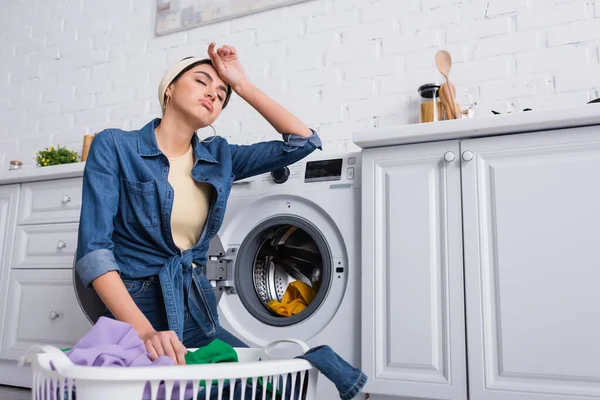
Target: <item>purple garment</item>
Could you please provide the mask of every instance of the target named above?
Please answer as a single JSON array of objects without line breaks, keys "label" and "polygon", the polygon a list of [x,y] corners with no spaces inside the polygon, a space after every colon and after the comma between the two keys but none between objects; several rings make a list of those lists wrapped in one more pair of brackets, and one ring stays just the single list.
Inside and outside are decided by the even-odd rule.
[{"label": "purple garment", "polygon": [[127,323],[104,317],[100,317],[96,323],[84,337],[79,340],[73,348],[65,353],[74,364],[84,366],[138,367],[147,366],[158,366],[175,365],[169,356],[160,356],[153,362],[146,350],[144,343],[138,335],[133,326]]},{"label": "purple garment", "polygon": [[[161,356],[152,362],[143,342],[131,324],[100,316],[96,323],[84,337],[79,340],[75,346],[65,353],[74,364],[82,366],[113,367],[169,366],[175,363],[167,356]],[[179,384],[175,383],[172,394],[170,399],[179,399]],[[187,385],[185,393],[185,399],[193,399],[193,393],[191,385]],[[150,387],[146,386],[142,400],[152,399]],[[164,391],[159,390],[158,400],[165,400]]]}]

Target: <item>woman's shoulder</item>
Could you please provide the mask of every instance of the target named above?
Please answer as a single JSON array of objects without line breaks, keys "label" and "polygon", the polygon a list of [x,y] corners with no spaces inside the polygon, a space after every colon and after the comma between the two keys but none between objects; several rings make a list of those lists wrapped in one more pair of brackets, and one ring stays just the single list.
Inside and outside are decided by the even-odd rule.
[{"label": "woman's shoulder", "polygon": [[113,145],[121,143],[132,142],[136,142],[140,134],[141,130],[127,130],[119,128],[106,128],[95,134],[93,141],[94,142],[97,140],[105,144],[109,144]]},{"label": "woman's shoulder", "polygon": [[92,146],[98,147],[98,146],[102,145],[103,147],[108,145],[112,147],[114,139],[113,129],[111,128],[107,128],[100,131],[95,134],[92,142]]},{"label": "woman's shoulder", "polygon": [[118,128],[113,127],[109,127],[102,130],[95,134],[95,137],[101,136],[116,137],[116,138],[121,137],[135,136],[140,135],[141,129],[129,130]]}]

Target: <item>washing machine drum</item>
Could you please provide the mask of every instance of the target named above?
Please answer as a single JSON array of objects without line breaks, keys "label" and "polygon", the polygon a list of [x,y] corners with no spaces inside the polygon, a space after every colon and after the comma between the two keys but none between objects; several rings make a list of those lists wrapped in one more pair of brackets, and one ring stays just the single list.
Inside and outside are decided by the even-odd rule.
[{"label": "washing machine drum", "polygon": [[295,226],[287,225],[275,229],[271,234],[264,238],[258,250],[253,267],[254,274],[254,284],[258,295],[265,304],[275,300],[281,302],[287,289],[291,283],[299,281],[307,285],[312,289],[318,291],[322,274],[322,258],[314,240],[304,231]]},{"label": "washing machine drum", "polygon": [[295,324],[306,319],[316,311],[325,299],[331,281],[332,269],[330,252],[323,235],[311,224],[307,221],[289,216],[274,218],[256,227],[246,238],[240,247],[235,264],[235,287],[240,298],[247,310],[264,323],[274,326],[286,326]]}]

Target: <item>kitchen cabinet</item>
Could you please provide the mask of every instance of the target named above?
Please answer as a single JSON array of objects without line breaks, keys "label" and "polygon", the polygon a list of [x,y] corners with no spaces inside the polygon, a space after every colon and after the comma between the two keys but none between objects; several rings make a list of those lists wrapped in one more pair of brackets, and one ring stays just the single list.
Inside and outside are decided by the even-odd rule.
[{"label": "kitchen cabinet", "polygon": [[389,398],[472,400],[568,400],[600,397],[600,318],[597,311],[600,300],[600,258],[596,252],[600,241],[600,125],[576,128],[489,137],[367,148],[363,149],[363,219],[362,368],[370,378],[364,392]]},{"label": "kitchen cabinet", "polygon": [[32,168],[15,171],[0,172],[0,385],[31,386],[31,369],[27,366],[19,367],[16,362],[30,346],[37,344],[50,344],[60,348],[70,347],[90,329],[91,325],[80,308],[73,286],[72,276],[73,258],[77,243],[77,230],[81,204],[81,188],[84,163],[71,164],[40,168]]},{"label": "kitchen cabinet", "polygon": [[443,143],[436,143],[391,147],[363,151],[363,192],[362,221],[363,235],[362,350],[363,370],[370,376],[365,392],[384,394],[401,394],[408,397],[438,399],[466,399],[466,378],[461,208],[460,167],[460,151],[458,141]]}]

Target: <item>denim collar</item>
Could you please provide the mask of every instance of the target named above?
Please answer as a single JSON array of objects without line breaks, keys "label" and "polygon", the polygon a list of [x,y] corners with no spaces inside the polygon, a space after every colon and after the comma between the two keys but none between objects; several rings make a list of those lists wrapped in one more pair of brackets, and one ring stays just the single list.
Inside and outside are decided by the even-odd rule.
[{"label": "denim collar", "polygon": [[[163,154],[159,148],[156,139],[155,132],[155,128],[159,126],[162,118],[156,118],[147,124],[140,130],[140,134],[138,140],[138,151],[141,156],[148,157],[157,156]],[[202,143],[201,143],[196,134],[194,134],[191,141],[195,156],[195,161],[200,160],[212,163],[218,163],[218,161],[213,157]]]}]

